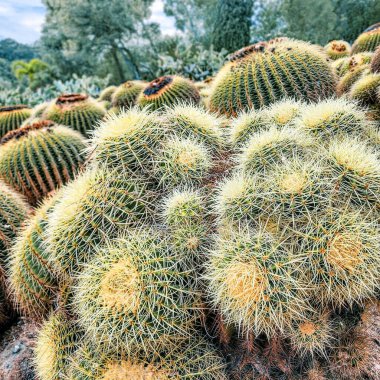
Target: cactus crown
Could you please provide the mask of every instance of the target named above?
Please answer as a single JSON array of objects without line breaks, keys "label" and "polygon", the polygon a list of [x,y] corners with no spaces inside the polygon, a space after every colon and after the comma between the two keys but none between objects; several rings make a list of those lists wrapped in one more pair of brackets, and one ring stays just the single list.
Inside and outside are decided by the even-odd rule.
[{"label": "cactus crown", "polygon": [[173,77],[171,76],[163,76],[161,77],[156,79],[149,83],[149,85],[144,89],[143,93],[147,96],[153,96],[158,94],[166,87],[170,85],[173,81]]},{"label": "cactus crown", "polygon": [[88,99],[88,95],[82,94],[66,94],[58,97],[55,103],[58,105],[62,105],[80,102]]},{"label": "cactus crown", "polygon": [[0,113],[7,112],[9,112],[17,110],[27,109],[29,107],[25,105],[13,105],[11,106],[1,106],[0,109]]}]

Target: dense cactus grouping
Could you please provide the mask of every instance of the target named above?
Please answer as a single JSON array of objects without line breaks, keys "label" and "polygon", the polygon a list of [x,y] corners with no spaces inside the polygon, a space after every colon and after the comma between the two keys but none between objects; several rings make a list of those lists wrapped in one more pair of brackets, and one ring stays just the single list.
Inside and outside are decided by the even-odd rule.
[{"label": "dense cactus grouping", "polygon": [[[283,37],[249,46],[233,54],[211,83],[195,83],[175,75],[161,77],[148,84],[135,80],[105,89],[96,101],[84,95],[67,95],[35,108],[25,124],[6,133],[0,141],[0,226],[0,331],[15,313],[40,322],[34,350],[34,367],[39,380],[146,380],[331,379],[342,380],[377,379],[379,321],[380,239],[380,193],[379,118],[380,85],[377,53],[357,52],[350,56],[350,46],[343,41],[333,41],[324,48]],[[89,136],[88,144],[78,131]]]}]

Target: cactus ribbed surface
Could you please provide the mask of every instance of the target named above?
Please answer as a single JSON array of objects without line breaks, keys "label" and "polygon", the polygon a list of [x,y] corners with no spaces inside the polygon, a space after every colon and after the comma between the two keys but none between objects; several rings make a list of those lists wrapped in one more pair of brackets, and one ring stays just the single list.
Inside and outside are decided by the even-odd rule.
[{"label": "cactus ribbed surface", "polygon": [[132,107],[136,105],[137,100],[140,94],[147,84],[141,81],[127,81],[116,88],[113,93],[111,101],[112,101],[112,105],[116,110],[120,110],[124,108],[127,109]]},{"label": "cactus ribbed surface", "polygon": [[33,316],[39,318],[46,315],[53,308],[53,303],[57,289],[57,283],[50,259],[50,253],[44,236],[47,224],[48,215],[57,200],[58,194],[47,199],[30,220],[27,225],[19,235],[16,242],[11,251],[8,267],[9,282],[14,302],[19,312],[26,316]]},{"label": "cactus ribbed surface", "polygon": [[147,85],[139,96],[137,102],[141,107],[150,106],[150,109],[155,110],[162,109],[166,106],[171,107],[179,103],[198,104],[200,101],[200,95],[198,90],[192,82],[179,76],[164,76],[154,80]]},{"label": "cactus ribbed surface", "polygon": [[375,24],[362,33],[358,37],[355,41],[352,46],[352,55],[360,52],[371,52],[375,51],[380,44],[380,24]]},{"label": "cactus ribbed surface", "polygon": [[81,152],[85,147],[84,139],[79,133],[66,127],[56,125],[50,121],[41,121],[10,132],[0,140],[0,177],[11,186],[21,193],[25,195],[29,202],[34,205],[46,195],[64,184],[75,176],[84,160]]},{"label": "cactus ribbed surface", "polygon": [[193,272],[182,265],[183,258],[172,250],[165,236],[153,230],[141,230],[135,231],[128,231],[126,236],[107,242],[103,249],[98,249],[94,258],[87,264],[79,275],[77,284],[74,288],[74,304],[79,317],[79,323],[86,331],[90,340],[123,352],[133,353],[139,350],[150,352],[182,340],[192,333],[200,313],[196,309],[200,307],[198,296],[191,287]]},{"label": "cactus ribbed surface", "polygon": [[0,265],[1,267],[7,256],[7,250],[10,249],[17,234],[28,215],[29,207],[22,196],[15,192],[2,182],[0,182]]},{"label": "cactus ribbed surface", "polygon": [[0,138],[10,131],[18,129],[25,120],[31,116],[32,110],[27,107],[28,106],[22,105],[17,105],[13,106],[6,106],[0,107]]},{"label": "cactus ribbed surface", "polygon": [[91,130],[95,129],[100,120],[105,116],[105,109],[98,103],[97,103],[86,95],[78,94],[71,94],[69,95],[62,95],[53,102],[49,106],[44,113],[44,118],[47,120],[52,120],[58,124],[70,127],[84,135],[88,135]]},{"label": "cactus ribbed surface", "polygon": [[109,86],[102,90],[100,94],[99,95],[99,101],[104,101],[111,102],[112,98],[112,96],[117,88],[116,86]]},{"label": "cactus ribbed surface", "polygon": [[253,108],[257,109],[270,104],[285,97],[313,101],[332,96],[335,92],[336,81],[335,76],[324,55],[319,48],[301,41],[279,39],[266,42],[258,43],[245,48],[232,55],[229,62],[221,69],[214,81],[209,107],[213,111],[229,116],[236,116],[239,112]]}]

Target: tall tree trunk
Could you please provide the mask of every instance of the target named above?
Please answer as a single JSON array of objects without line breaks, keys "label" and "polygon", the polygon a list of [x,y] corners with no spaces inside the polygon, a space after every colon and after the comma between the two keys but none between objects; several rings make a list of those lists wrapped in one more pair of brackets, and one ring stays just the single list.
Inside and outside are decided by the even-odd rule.
[{"label": "tall tree trunk", "polygon": [[118,56],[118,52],[116,47],[113,47],[111,53],[114,60],[119,77],[122,82],[125,82],[126,80],[125,74],[124,74],[122,66]]}]

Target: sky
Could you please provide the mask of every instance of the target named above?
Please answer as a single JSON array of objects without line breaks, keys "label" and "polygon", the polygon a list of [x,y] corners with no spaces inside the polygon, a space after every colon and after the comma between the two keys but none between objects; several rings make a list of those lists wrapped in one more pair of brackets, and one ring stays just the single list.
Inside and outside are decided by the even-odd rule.
[{"label": "sky", "polygon": [[[44,20],[45,8],[40,0],[0,0],[0,39],[7,38],[11,38],[23,43],[33,43],[39,38]],[[163,9],[163,4],[162,0],[155,0],[152,6],[152,15],[150,21],[160,23],[163,34],[175,34],[174,18],[165,16]]]}]

